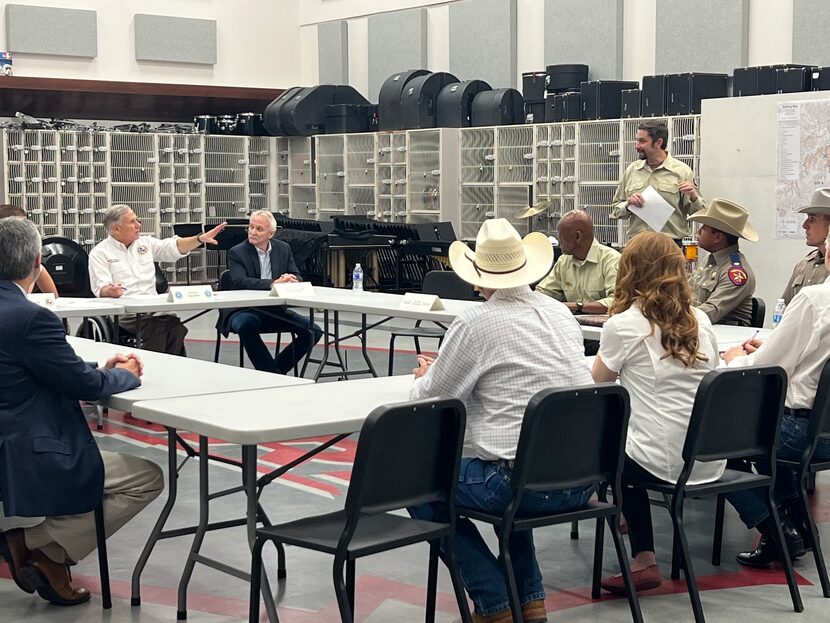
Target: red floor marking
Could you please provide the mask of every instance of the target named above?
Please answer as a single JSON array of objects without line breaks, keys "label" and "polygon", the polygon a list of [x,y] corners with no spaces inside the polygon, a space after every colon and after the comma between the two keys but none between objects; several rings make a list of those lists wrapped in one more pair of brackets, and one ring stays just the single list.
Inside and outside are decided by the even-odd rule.
[{"label": "red floor marking", "polygon": [[[406,603],[417,606],[425,604],[425,585],[411,585],[371,575],[357,577],[356,592],[356,620],[361,620],[371,615],[388,599]],[[752,570],[742,569],[736,572],[697,577],[699,590],[704,591],[767,585],[786,585],[786,580],[781,569]],[[188,596],[189,608],[196,611],[243,618],[247,612],[247,600],[214,596],[190,592]],[[601,600],[592,600],[590,586],[549,593],[546,599],[547,612],[552,612],[590,605],[602,600],[626,598],[608,595],[604,592]],[[314,623],[337,620],[339,616],[336,600],[332,600],[318,612],[279,607],[280,619],[285,623]],[[142,602],[164,606],[177,607],[177,589],[146,584],[142,586]],[[686,582],[664,579],[663,585],[658,589],[642,593],[641,598],[682,593],[686,592]],[[437,598],[437,610],[452,614],[457,612],[454,594],[439,591]],[[96,595],[100,595],[100,582],[98,576],[85,576],[73,574],[74,584],[86,587]],[[114,598],[129,599],[131,590],[129,581],[111,581]],[[7,565],[1,564],[0,569],[0,578],[11,580]],[[797,582],[801,586],[813,586],[812,582],[796,573]],[[329,578],[321,578],[322,583]]]},{"label": "red floor marking", "polygon": [[[703,591],[738,588],[766,585],[786,585],[786,578],[782,569],[778,568],[770,569],[744,569],[734,572],[704,576],[697,576],[698,590]],[[573,608],[595,603],[600,600],[594,600],[591,596],[591,588],[588,586],[549,593],[545,601],[547,609],[551,612]],[[645,597],[676,594],[687,592],[685,580],[672,580],[668,578],[664,578],[662,586],[656,589],[639,594],[641,599]],[[801,586],[813,586],[811,582],[796,572],[796,583]],[[602,590],[601,600],[613,599],[628,599],[625,597],[613,596]]]}]

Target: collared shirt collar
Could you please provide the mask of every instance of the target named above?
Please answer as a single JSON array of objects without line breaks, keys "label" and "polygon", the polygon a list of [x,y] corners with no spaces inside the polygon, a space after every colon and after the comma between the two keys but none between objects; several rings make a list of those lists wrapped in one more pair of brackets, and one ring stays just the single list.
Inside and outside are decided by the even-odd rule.
[{"label": "collared shirt collar", "polygon": [[594,238],[585,259],[579,263],[583,264],[586,262],[594,263],[595,264],[599,262],[600,248],[599,250],[600,243]]},{"label": "collared shirt collar", "polygon": [[120,249],[124,251],[128,251],[130,247],[124,244],[115,238],[111,234],[107,237],[111,240],[111,243]]},{"label": "collared shirt collar", "polygon": [[495,290],[489,301],[500,300],[505,300],[523,298],[527,295],[531,294],[532,292],[528,285],[518,286],[519,287],[499,289]]},{"label": "collared shirt collar", "polygon": [[735,244],[728,247],[715,252],[710,255],[710,264],[720,264],[729,259],[732,254],[739,252],[739,245]]},{"label": "collared shirt collar", "polygon": [[270,254],[271,250],[271,245],[269,240],[267,248],[263,250],[258,247],[254,247],[256,251],[259,256],[268,255]]},{"label": "collared shirt collar", "polygon": [[24,296],[28,298],[28,292],[21,286],[16,282],[11,282],[18,287],[23,294]]},{"label": "collared shirt collar", "polygon": [[672,157],[667,151],[666,157],[661,164],[654,168],[649,165],[646,159],[641,160],[637,161],[636,168],[642,169],[648,165],[650,170],[655,171],[665,167],[666,168],[667,163],[669,163]]}]

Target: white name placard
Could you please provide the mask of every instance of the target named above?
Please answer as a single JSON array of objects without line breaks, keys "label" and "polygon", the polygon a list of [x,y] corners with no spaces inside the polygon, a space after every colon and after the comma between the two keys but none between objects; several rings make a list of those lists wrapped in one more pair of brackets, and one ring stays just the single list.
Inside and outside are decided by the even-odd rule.
[{"label": "white name placard", "polygon": [[27,298],[32,302],[43,307],[50,308],[54,308],[56,301],[55,295],[52,293],[30,293]]},{"label": "white name placard", "polygon": [[440,299],[437,295],[432,295],[412,293],[405,293],[399,308],[402,309],[417,311],[439,311],[445,309]]},{"label": "white name placard", "polygon": [[190,303],[202,301],[212,301],[214,298],[214,293],[210,286],[206,285],[195,285],[191,286],[170,286],[168,292],[167,302],[176,303]]},{"label": "white name placard", "polygon": [[276,283],[272,285],[271,296],[283,298],[294,296],[314,296],[315,293],[311,282],[287,282],[285,283]]}]

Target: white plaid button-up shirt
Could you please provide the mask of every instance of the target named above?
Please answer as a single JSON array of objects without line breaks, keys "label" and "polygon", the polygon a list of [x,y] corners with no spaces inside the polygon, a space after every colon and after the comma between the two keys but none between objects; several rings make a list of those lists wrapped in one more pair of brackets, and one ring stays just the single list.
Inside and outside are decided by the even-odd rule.
[{"label": "white plaid button-up shirt", "polygon": [[436,359],[424,375],[415,381],[409,398],[451,397],[463,400],[467,411],[467,426],[465,444],[473,449],[475,456],[483,460],[514,459],[525,408],[533,395],[542,389],[593,384],[585,355],[581,330],[566,305],[524,286],[519,288],[497,290],[488,301],[459,315],[450,326]]}]

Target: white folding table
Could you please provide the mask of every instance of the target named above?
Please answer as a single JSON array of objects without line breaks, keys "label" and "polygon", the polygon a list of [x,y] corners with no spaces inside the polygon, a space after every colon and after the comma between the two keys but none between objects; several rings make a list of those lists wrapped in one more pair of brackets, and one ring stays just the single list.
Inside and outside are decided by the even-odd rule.
[{"label": "white folding table", "polygon": [[[294,386],[315,386],[310,380],[171,355],[136,349],[126,349],[121,346],[79,338],[68,337],[68,342],[82,359],[102,364],[116,353],[137,353],[144,365],[142,386],[99,401],[99,423],[102,419],[100,408],[104,406],[132,412],[136,415],[137,403],[150,404],[167,399],[180,401],[183,396],[185,401],[203,399],[210,405],[215,395],[229,395],[241,396],[252,390],[279,390]],[[186,460],[199,456],[241,467],[238,461],[209,455],[206,445],[198,451],[180,437],[174,427],[167,427],[168,469],[167,498],[149,538],[142,551],[132,575],[132,604],[140,604],[140,576],[158,540],[197,533],[197,526],[164,531],[164,527],[176,501],[178,472],[182,468],[177,462],[177,443],[186,451]],[[205,529],[218,529],[246,524],[246,519],[206,526]],[[303,460],[336,442],[332,440],[312,451]],[[223,414],[226,419],[234,419],[234,409]],[[200,461],[206,468],[208,461]]]},{"label": "white folding table", "polygon": [[[346,378],[350,375],[369,373],[376,377],[376,372],[367,352],[367,331],[385,323],[393,317],[435,322],[449,323],[462,312],[482,303],[475,301],[466,301],[441,299],[445,309],[438,311],[425,311],[400,308],[405,295],[314,286],[314,295],[299,295],[289,294],[284,300],[287,305],[323,311],[325,336],[324,352],[319,366],[314,376],[315,380],[328,376],[342,376]],[[339,348],[340,342],[353,337],[359,337],[361,344],[361,353],[368,368],[361,370],[347,370]],[[361,327],[353,333],[341,337],[339,333],[339,312],[349,312],[361,314]],[[340,368],[339,372],[323,373],[324,365],[334,365]],[[330,345],[334,346],[337,363],[329,362]],[[367,319],[367,315],[377,315],[383,318],[370,324]],[[333,336],[332,342],[327,339],[329,335]],[[333,321],[333,332],[329,328]]]},{"label": "white folding table", "polygon": [[[193,532],[194,539],[178,588],[177,618],[181,620],[187,617],[187,589],[195,565],[199,563],[246,581],[250,581],[250,572],[202,555],[200,551],[205,534],[210,529],[246,524],[249,546],[253,544],[257,523],[261,521],[268,525],[268,520],[259,504],[259,497],[265,486],[303,460],[358,430],[369,413],[378,406],[408,400],[413,375],[407,375],[236,392],[200,396],[141,401],[132,406],[134,416],[163,425],[170,431],[185,430],[199,434],[199,454],[207,457],[209,436],[241,445],[242,486],[219,492],[209,492],[208,461],[199,461],[199,524],[195,531],[174,530],[167,533],[176,536]],[[298,439],[320,435],[337,435],[305,456],[257,479],[257,444]],[[209,501],[219,496],[244,491],[247,497],[246,518],[209,524]],[[263,596],[271,621],[277,620],[275,603],[266,576],[263,576]],[[144,562],[161,534],[159,524],[150,536],[139,564]],[[140,569],[137,565],[133,578],[133,605],[140,603],[139,582]],[[175,469],[175,441],[170,444],[171,468]],[[278,577],[284,577],[284,559],[280,555]]]}]

